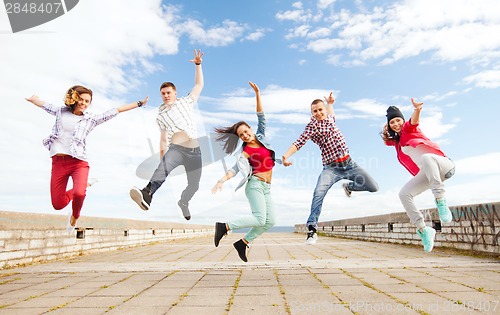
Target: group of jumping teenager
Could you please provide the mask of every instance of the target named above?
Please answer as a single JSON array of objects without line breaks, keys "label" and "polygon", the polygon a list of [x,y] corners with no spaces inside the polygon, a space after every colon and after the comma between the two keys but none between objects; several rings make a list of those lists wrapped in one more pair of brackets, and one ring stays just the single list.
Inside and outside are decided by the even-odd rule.
[{"label": "group of jumping teenager", "polygon": [[[271,194],[272,170],[276,163],[291,166],[290,157],[302,148],[309,139],[321,149],[323,169],[319,176],[313,194],[307,225],[306,244],[316,244],[318,221],[321,213],[323,201],[329,189],[338,181],[345,180],[342,186],[347,197],[351,197],[352,193],[362,191],[375,192],[379,189],[376,181],[351,158],[344,137],[337,126],[333,105],[335,101],[331,93],[325,100],[315,99],[310,106],[312,117],[302,133],[279,159],[266,138],[266,120],[259,88],[254,82],[248,82],[256,95],[257,129],[255,133],[247,122],[240,121],[230,126],[215,128],[217,140],[223,143],[223,150],[228,154],[238,153],[236,163],[213,185],[212,194],[222,190],[224,183],[240,172],[243,177],[236,190],[244,186],[252,214],[231,221],[215,223],[214,243],[216,248],[224,236],[231,230],[251,228],[242,238],[233,244],[240,258],[246,262],[248,244],[275,225],[275,216]],[[72,209],[69,213],[67,227],[69,234],[74,230],[82,208],[87,188],[91,184],[88,177],[89,169],[86,152],[86,137],[94,128],[123,112],[146,105],[148,98],[112,109],[100,114],[94,114],[87,111],[92,101],[92,90],[76,84],[67,90],[64,100],[64,106],[60,107],[45,102],[35,95],[25,99],[56,117],[52,132],[43,142],[50,152],[52,163],[50,186],[51,199],[54,209],[61,210],[72,201]],[[149,209],[155,193],[174,169],[181,165],[186,169],[187,184],[177,203],[187,221],[191,218],[189,203],[199,188],[202,166],[202,155],[197,137],[194,108],[204,86],[204,79],[202,70],[203,52],[195,50],[192,62],[195,66],[195,85],[186,97],[177,97],[175,84],[166,81],[159,87],[162,100],[156,120],[160,133],[160,162],[145,188],[132,187],[130,196],[144,211]],[[395,147],[398,160],[413,176],[401,189],[399,197],[411,223],[415,225],[425,251],[430,252],[433,248],[436,231],[425,223],[422,213],[416,208],[414,197],[429,189],[433,192],[441,223],[451,222],[452,215],[447,205],[443,182],[454,174],[454,164],[437,145],[424,135],[419,127],[420,115],[423,105],[412,98],[413,112],[409,120],[405,120],[401,111],[395,106],[390,106],[386,112],[387,121],[381,133],[385,145]],[[72,189],[66,190],[70,176],[72,180]]]}]

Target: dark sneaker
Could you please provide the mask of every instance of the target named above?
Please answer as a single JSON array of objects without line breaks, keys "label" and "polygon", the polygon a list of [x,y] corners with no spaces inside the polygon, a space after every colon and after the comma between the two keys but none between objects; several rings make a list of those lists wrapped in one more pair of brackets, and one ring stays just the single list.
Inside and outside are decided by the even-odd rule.
[{"label": "dark sneaker", "polygon": [[227,224],[218,222],[216,223],[215,224],[215,232],[214,239],[215,247],[218,247],[220,241],[224,235],[227,235],[227,230],[226,225]]},{"label": "dark sneaker", "polygon": [[352,192],[348,187],[348,183],[343,183],[342,186],[344,190],[345,195],[350,198],[352,193]]},{"label": "dark sneaker", "polygon": [[249,246],[241,239],[239,240],[233,244],[234,247],[237,251],[240,258],[245,262],[247,262],[246,252],[246,248]]},{"label": "dark sneaker", "polygon": [[142,190],[134,186],[130,191],[130,196],[139,206],[142,210],[149,210],[152,199],[152,195],[150,193],[149,189],[146,188],[142,189]]},{"label": "dark sneaker", "polygon": [[190,212],[188,206],[188,204],[184,204],[180,199],[178,202],[178,205],[181,209],[186,220],[190,220],[191,217]]}]

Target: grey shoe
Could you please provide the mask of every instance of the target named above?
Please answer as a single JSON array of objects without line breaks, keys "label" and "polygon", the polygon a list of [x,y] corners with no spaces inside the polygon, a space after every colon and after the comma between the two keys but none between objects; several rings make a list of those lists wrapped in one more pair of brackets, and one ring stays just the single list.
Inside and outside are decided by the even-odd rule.
[{"label": "grey shoe", "polygon": [[188,204],[184,204],[180,199],[178,202],[178,205],[181,209],[186,220],[190,220],[191,217],[189,209]]}]

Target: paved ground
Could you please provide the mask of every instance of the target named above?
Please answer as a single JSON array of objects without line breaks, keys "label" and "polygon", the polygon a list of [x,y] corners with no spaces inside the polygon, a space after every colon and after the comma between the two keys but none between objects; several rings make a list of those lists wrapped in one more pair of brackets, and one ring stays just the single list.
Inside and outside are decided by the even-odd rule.
[{"label": "paved ground", "polygon": [[249,248],[249,263],[241,262],[231,244],[243,235],[234,233],[222,240],[216,249],[211,238],[176,241],[104,253],[80,256],[76,258],[0,271],[0,314],[190,314],[322,314],[500,314],[500,260],[463,256],[437,251],[426,255],[421,248],[321,237],[316,245],[304,245],[304,235],[294,234],[266,233]]}]

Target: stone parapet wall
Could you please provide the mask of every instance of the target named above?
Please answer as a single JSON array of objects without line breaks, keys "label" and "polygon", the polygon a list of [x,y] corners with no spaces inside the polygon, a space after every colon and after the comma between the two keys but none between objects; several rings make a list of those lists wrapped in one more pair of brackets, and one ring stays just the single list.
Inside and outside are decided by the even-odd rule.
[{"label": "stone parapet wall", "polygon": [[[435,247],[444,247],[496,254],[500,254],[499,238],[500,234],[500,202],[449,207],[453,215],[453,222],[441,224],[436,208],[422,210],[427,224],[437,230],[435,242]],[[406,212],[334,221],[320,222],[318,232],[321,235],[349,238],[370,241],[420,245],[421,241],[419,236],[415,232],[415,226],[410,223]],[[305,224],[297,224],[294,229],[296,233],[307,233]]]},{"label": "stone parapet wall", "polygon": [[[78,222],[77,230],[70,234],[64,229],[66,216],[39,214],[30,214],[6,212],[0,212],[0,268],[9,267],[75,256],[88,253],[115,250],[135,246],[187,238],[204,237],[213,234],[213,227],[200,225],[147,221],[98,218],[87,217]],[[45,227],[40,226],[44,222]],[[24,223],[24,229],[20,223]]]}]

